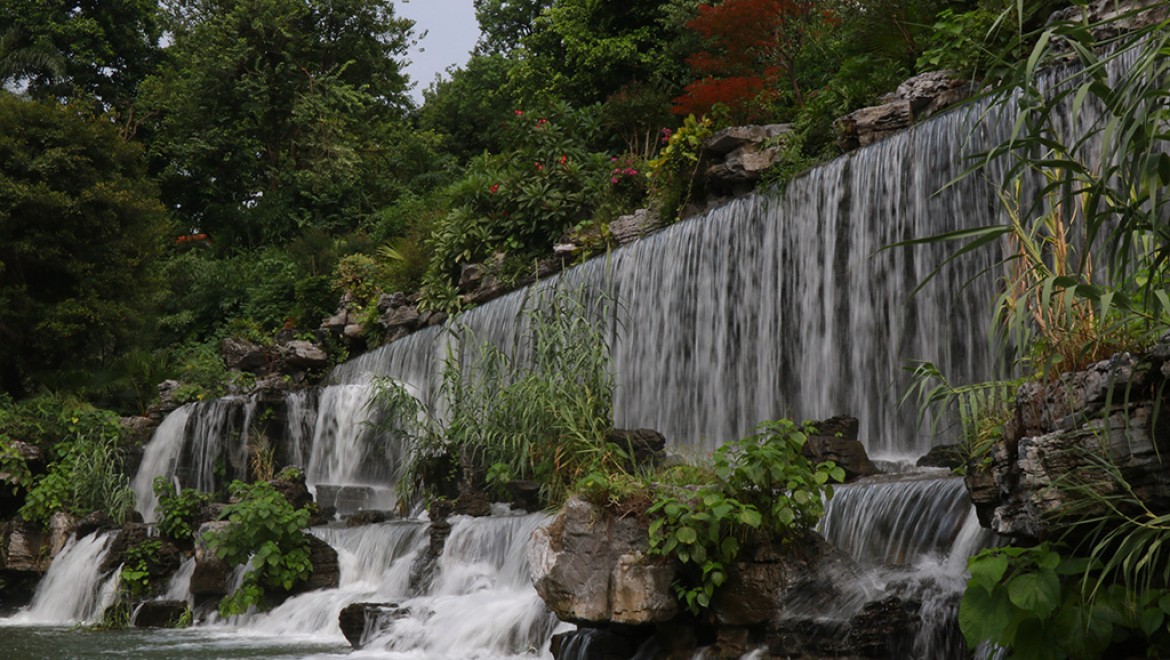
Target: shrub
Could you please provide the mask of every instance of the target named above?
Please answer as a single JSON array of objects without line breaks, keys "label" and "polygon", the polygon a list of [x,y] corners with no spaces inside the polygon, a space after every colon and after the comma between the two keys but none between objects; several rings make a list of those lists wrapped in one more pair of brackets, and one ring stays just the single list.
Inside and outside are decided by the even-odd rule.
[{"label": "shrub", "polygon": [[294,509],[287,499],[268,482],[248,484],[236,480],[229,486],[234,502],[226,507],[220,517],[231,522],[225,529],[207,533],[204,538],[217,557],[233,565],[242,565],[251,558],[250,567],[240,587],[221,601],[219,608],[222,615],[242,614],[251,606],[264,606],[266,595],[279,590],[288,591],[298,582],[306,580],[312,572],[308,540],[302,530],[308,526],[310,512],[305,509]]},{"label": "shrub", "polygon": [[712,479],[695,490],[679,486],[661,486],[654,494],[654,504],[647,510],[652,520],[649,528],[651,552],[677,559],[684,568],[675,587],[684,605],[695,614],[708,607],[716,591],[727,579],[727,572],[754,531],[763,532],[764,538],[781,542],[796,541],[805,532],[813,528],[824,513],[824,502],[833,496],[830,481],[843,482],[845,471],[830,461],[814,465],[801,453],[808,434],[787,419],[760,424],[755,434],[720,447],[713,456],[711,467]]},{"label": "shrub", "polygon": [[27,520],[45,524],[54,513],[62,511],[81,516],[97,511],[105,511],[118,523],[124,522],[134,506],[134,493],[122,468],[122,461],[116,447],[119,435],[110,436],[83,432],[54,445],[55,461],[50,464],[48,472],[28,491],[25,503],[20,510],[20,515]]},{"label": "shrub", "polygon": [[158,528],[166,536],[177,541],[188,541],[194,538],[194,524],[210,499],[210,495],[193,488],[185,489],[178,493],[173,482],[165,477],[155,477],[152,487],[158,499]]},{"label": "shrub", "polygon": [[712,134],[714,123],[708,116],[699,121],[692,115],[685,119],[682,126],[673,132],[664,131],[663,138],[666,142],[658,157],[650,161],[650,196],[664,219],[675,220],[691,199],[701,192],[695,189],[704,143]]}]

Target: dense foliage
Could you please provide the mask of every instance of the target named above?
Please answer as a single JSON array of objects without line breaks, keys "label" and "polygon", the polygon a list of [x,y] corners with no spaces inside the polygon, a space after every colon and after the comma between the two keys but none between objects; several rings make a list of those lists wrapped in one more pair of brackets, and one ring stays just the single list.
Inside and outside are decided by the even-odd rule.
[{"label": "dense foliage", "polygon": [[290,591],[297,583],[308,579],[312,572],[308,540],[302,530],[308,526],[310,512],[306,509],[295,509],[282,494],[266,481],[249,484],[237,481],[230,486],[233,502],[224,508],[221,517],[230,523],[225,529],[207,533],[204,539],[216,556],[232,565],[250,564],[241,585],[221,602],[219,609],[222,615],[240,614],[253,606],[264,606],[266,593]]},{"label": "dense foliage", "polygon": [[675,588],[682,603],[694,614],[707,607],[745,546],[751,543],[791,543],[799,540],[804,532],[813,529],[824,513],[824,502],[834,494],[830,482],[844,482],[845,471],[830,461],[815,465],[801,453],[808,434],[788,419],[761,424],[754,435],[722,445],[715,453],[710,466],[712,478],[695,489],[660,484],[653,487],[654,502],[648,511],[652,521],[649,528],[651,553],[676,558],[683,568]]}]

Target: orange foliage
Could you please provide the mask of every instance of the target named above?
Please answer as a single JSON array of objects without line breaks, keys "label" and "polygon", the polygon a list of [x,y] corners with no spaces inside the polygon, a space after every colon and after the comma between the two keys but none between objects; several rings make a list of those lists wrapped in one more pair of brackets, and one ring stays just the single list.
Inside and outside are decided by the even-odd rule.
[{"label": "orange foliage", "polygon": [[783,81],[789,85],[798,104],[803,104],[803,95],[796,73],[796,57],[819,28],[834,21],[833,13],[823,7],[826,3],[815,0],[725,0],[721,3],[699,5],[697,16],[687,25],[705,38],[706,49],[692,54],[686,62],[700,79],[687,86],[683,95],[675,99],[673,111],[681,115],[707,113],[717,102],[728,106],[734,119],[748,120]]}]

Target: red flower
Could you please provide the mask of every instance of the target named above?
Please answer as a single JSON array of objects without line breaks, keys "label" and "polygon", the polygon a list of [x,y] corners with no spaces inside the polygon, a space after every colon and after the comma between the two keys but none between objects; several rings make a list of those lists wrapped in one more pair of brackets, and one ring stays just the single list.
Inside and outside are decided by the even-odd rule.
[{"label": "red flower", "polygon": [[568,160],[568,159],[567,155],[562,155],[560,162],[561,165],[566,165]]},{"label": "red flower", "polygon": [[539,162],[534,162],[535,168],[538,170],[542,171],[543,169],[543,165]]},{"label": "red flower", "polygon": [[489,193],[494,194],[498,191],[500,185],[501,184],[497,183],[492,185],[489,188]]},{"label": "red flower", "polygon": [[517,116],[521,116],[524,114],[522,110],[518,109],[516,109],[515,108],[514,113]]}]

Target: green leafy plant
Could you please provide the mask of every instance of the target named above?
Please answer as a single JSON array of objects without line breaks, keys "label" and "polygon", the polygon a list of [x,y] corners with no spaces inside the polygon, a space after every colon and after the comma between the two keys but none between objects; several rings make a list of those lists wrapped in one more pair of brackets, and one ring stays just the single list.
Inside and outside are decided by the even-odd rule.
[{"label": "green leafy plant", "polygon": [[845,470],[829,461],[814,465],[801,453],[808,434],[788,419],[761,423],[755,434],[720,447],[713,456],[711,468],[713,479],[694,490],[683,487],[659,488],[648,511],[652,521],[649,528],[651,552],[678,560],[684,569],[675,588],[682,602],[693,614],[709,607],[718,588],[725,582],[729,571],[747,542],[761,538],[783,543],[799,539],[802,533],[814,527],[824,512],[824,501],[833,496],[831,482],[844,482]]},{"label": "green leafy plant", "polygon": [[1017,390],[1026,379],[986,381],[963,385],[953,385],[936,365],[928,361],[914,362],[910,384],[899,402],[903,405],[913,398],[917,399],[919,424],[929,420],[929,431],[935,436],[953,430],[957,424],[958,434],[946,433],[951,437],[959,437],[967,462],[982,466],[989,457],[990,448],[1002,437],[1004,426],[1013,413]]},{"label": "green leafy plant", "polygon": [[134,493],[123,470],[121,458],[115,445],[120,438],[120,433],[112,436],[84,432],[54,445],[55,460],[51,463],[47,474],[40,478],[28,492],[19,514],[27,520],[47,524],[51,516],[58,511],[64,511],[77,515],[85,515],[94,511],[105,511],[118,523],[124,522],[134,506]]},{"label": "green leafy plant", "polygon": [[127,550],[120,575],[121,585],[131,598],[141,598],[149,595],[152,591],[150,565],[162,548],[161,540],[147,540]]},{"label": "green leafy plant", "polygon": [[695,187],[705,141],[712,135],[714,123],[708,116],[698,120],[691,114],[676,131],[663,133],[666,144],[655,159],[649,160],[650,174],[650,196],[664,219],[676,220],[687,204],[696,194]]},{"label": "green leafy plant", "polygon": [[221,517],[230,523],[225,529],[208,533],[203,537],[217,557],[233,565],[245,564],[251,557],[250,566],[240,587],[221,601],[219,609],[224,616],[243,613],[251,606],[263,606],[266,595],[281,590],[286,592],[312,574],[308,541],[302,530],[308,526],[310,512],[305,509],[295,509],[280,492],[267,482],[251,484],[235,481],[229,486],[234,502],[225,507]]},{"label": "green leafy plant", "polygon": [[189,487],[177,493],[175,484],[165,477],[156,477],[152,485],[153,491],[158,499],[158,528],[166,536],[177,541],[191,541],[194,536],[194,524],[210,499],[210,495]]}]

